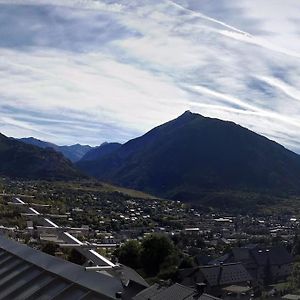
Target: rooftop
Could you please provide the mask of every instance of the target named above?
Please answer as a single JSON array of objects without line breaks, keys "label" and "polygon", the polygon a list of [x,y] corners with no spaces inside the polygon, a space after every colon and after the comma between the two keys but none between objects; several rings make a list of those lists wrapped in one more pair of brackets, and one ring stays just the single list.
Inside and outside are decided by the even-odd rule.
[{"label": "rooftop", "polygon": [[116,299],[116,294],[123,291],[122,283],[118,279],[96,272],[87,272],[84,267],[71,263],[59,258],[54,257],[16,242],[0,235],[0,299],[20,299],[42,297],[54,299]]}]

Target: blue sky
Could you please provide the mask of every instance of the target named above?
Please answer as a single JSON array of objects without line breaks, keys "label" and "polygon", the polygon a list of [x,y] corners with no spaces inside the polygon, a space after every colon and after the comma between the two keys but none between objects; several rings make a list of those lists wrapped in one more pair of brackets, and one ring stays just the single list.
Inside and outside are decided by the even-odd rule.
[{"label": "blue sky", "polygon": [[188,109],[204,115],[233,121],[275,140],[300,154],[300,2],[296,0],[242,0],[238,1],[220,0],[147,0],[131,1],[61,0],[0,0],[0,124],[2,133],[17,137],[32,136],[59,144],[77,143],[98,145],[105,141],[124,141],[142,134],[153,127],[178,116]]}]

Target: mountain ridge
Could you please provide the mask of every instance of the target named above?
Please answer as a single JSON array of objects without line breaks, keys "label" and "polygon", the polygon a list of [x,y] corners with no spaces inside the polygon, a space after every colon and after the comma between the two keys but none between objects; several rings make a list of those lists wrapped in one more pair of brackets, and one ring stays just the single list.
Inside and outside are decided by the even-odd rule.
[{"label": "mountain ridge", "polygon": [[28,138],[23,138],[17,139],[27,144],[29,144],[37,146],[44,149],[47,148],[51,148],[58,152],[62,153],[65,157],[72,161],[73,163],[79,161],[86,153],[90,151],[93,147],[86,145],[77,144],[71,145],[66,145],[60,146],[49,142],[43,141],[33,137],[26,137]]},{"label": "mountain ridge", "polygon": [[0,133],[0,174],[7,177],[23,179],[31,179],[64,180],[86,178],[79,170],[75,168],[73,164],[60,153],[50,148],[42,149],[42,148],[24,143],[15,139],[11,139]]},{"label": "mountain ridge", "polygon": [[183,200],[196,199],[203,190],[243,190],[264,191],[269,190],[287,193],[300,192],[300,156],[277,143],[265,137],[232,122],[206,117],[186,111],[185,113],[173,120],[154,128],[142,136],[127,142],[114,152],[98,160],[87,162],[78,162],[78,167],[92,176],[116,184],[145,191],[161,197]]}]

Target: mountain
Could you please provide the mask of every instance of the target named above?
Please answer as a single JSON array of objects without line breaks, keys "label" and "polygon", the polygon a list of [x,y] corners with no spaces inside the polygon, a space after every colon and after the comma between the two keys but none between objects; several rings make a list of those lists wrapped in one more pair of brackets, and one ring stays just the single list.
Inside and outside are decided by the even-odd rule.
[{"label": "mountain", "polygon": [[69,146],[59,146],[55,144],[43,141],[40,140],[32,137],[28,137],[30,138],[24,138],[18,139],[27,144],[29,144],[34,145],[44,149],[47,148],[51,148],[58,152],[62,153],[65,157],[69,159],[73,162],[77,162],[78,161],[88,152],[92,149],[93,149],[91,146],[87,145],[83,145],[77,144]]},{"label": "mountain", "polygon": [[87,153],[92,149],[94,148],[88,145],[74,144],[76,145],[66,146],[59,146],[59,148],[57,151],[61,152],[65,157],[69,159],[73,162],[77,162],[78,161]]},{"label": "mountain", "polygon": [[30,145],[14,139],[12,139],[0,134],[0,172],[1,176],[6,176],[14,178],[33,179],[70,179],[83,178],[83,175],[74,167],[72,163],[61,154],[50,148],[43,149],[34,145]]},{"label": "mountain", "polygon": [[204,191],[210,191],[214,192],[227,190],[281,193],[300,193],[300,156],[288,150],[279,144],[234,123],[206,117],[188,111],[176,119],[155,128],[144,135],[128,142],[112,153],[94,161],[79,161],[78,166],[85,172],[102,180],[151,193],[158,196],[187,201],[200,201]]},{"label": "mountain", "polygon": [[52,143],[47,142],[37,139],[33,137],[29,137],[27,138],[22,138],[18,139],[18,140],[23,142],[27,144],[34,145],[41,148],[45,149],[46,148],[54,148],[52,149],[56,150],[60,147]]},{"label": "mountain", "polygon": [[82,162],[85,161],[91,161],[100,159],[106,155],[110,154],[118,149],[123,145],[119,143],[109,143],[105,142],[98,147],[93,148],[89,151],[82,157],[80,161]]}]

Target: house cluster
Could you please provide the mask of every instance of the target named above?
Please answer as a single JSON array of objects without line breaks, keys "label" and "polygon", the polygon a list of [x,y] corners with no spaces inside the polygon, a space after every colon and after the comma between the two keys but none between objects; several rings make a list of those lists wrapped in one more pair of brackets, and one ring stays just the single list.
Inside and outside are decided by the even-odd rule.
[{"label": "house cluster", "polygon": [[224,299],[250,299],[254,297],[260,297],[261,292],[264,288],[281,282],[285,282],[291,274],[293,266],[293,256],[282,246],[263,247],[259,245],[252,244],[242,247],[237,247],[232,249],[225,255],[206,263],[208,265],[195,267],[188,269],[180,270],[178,276],[178,282],[185,286],[199,290],[199,284],[203,292]]},{"label": "house cluster", "polygon": [[[242,248],[234,248],[231,252],[224,256],[210,262],[204,266],[200,266],[179,270],[175,284],[157,283],[143,290],[132,299],[137,300],[149,300],[168,299],[172,300],[195,299],[203,300],[216,299],[242,299],[246,300],[251,299],[260,299],[264,287],[281,282],[286,281],[292,270],[293,258],[284,247],[273,247],[267,248],[256,245],[250,245]],[[287,299],[285,295],[277,295],[277,297],[273,296],[272,299]]]}]

